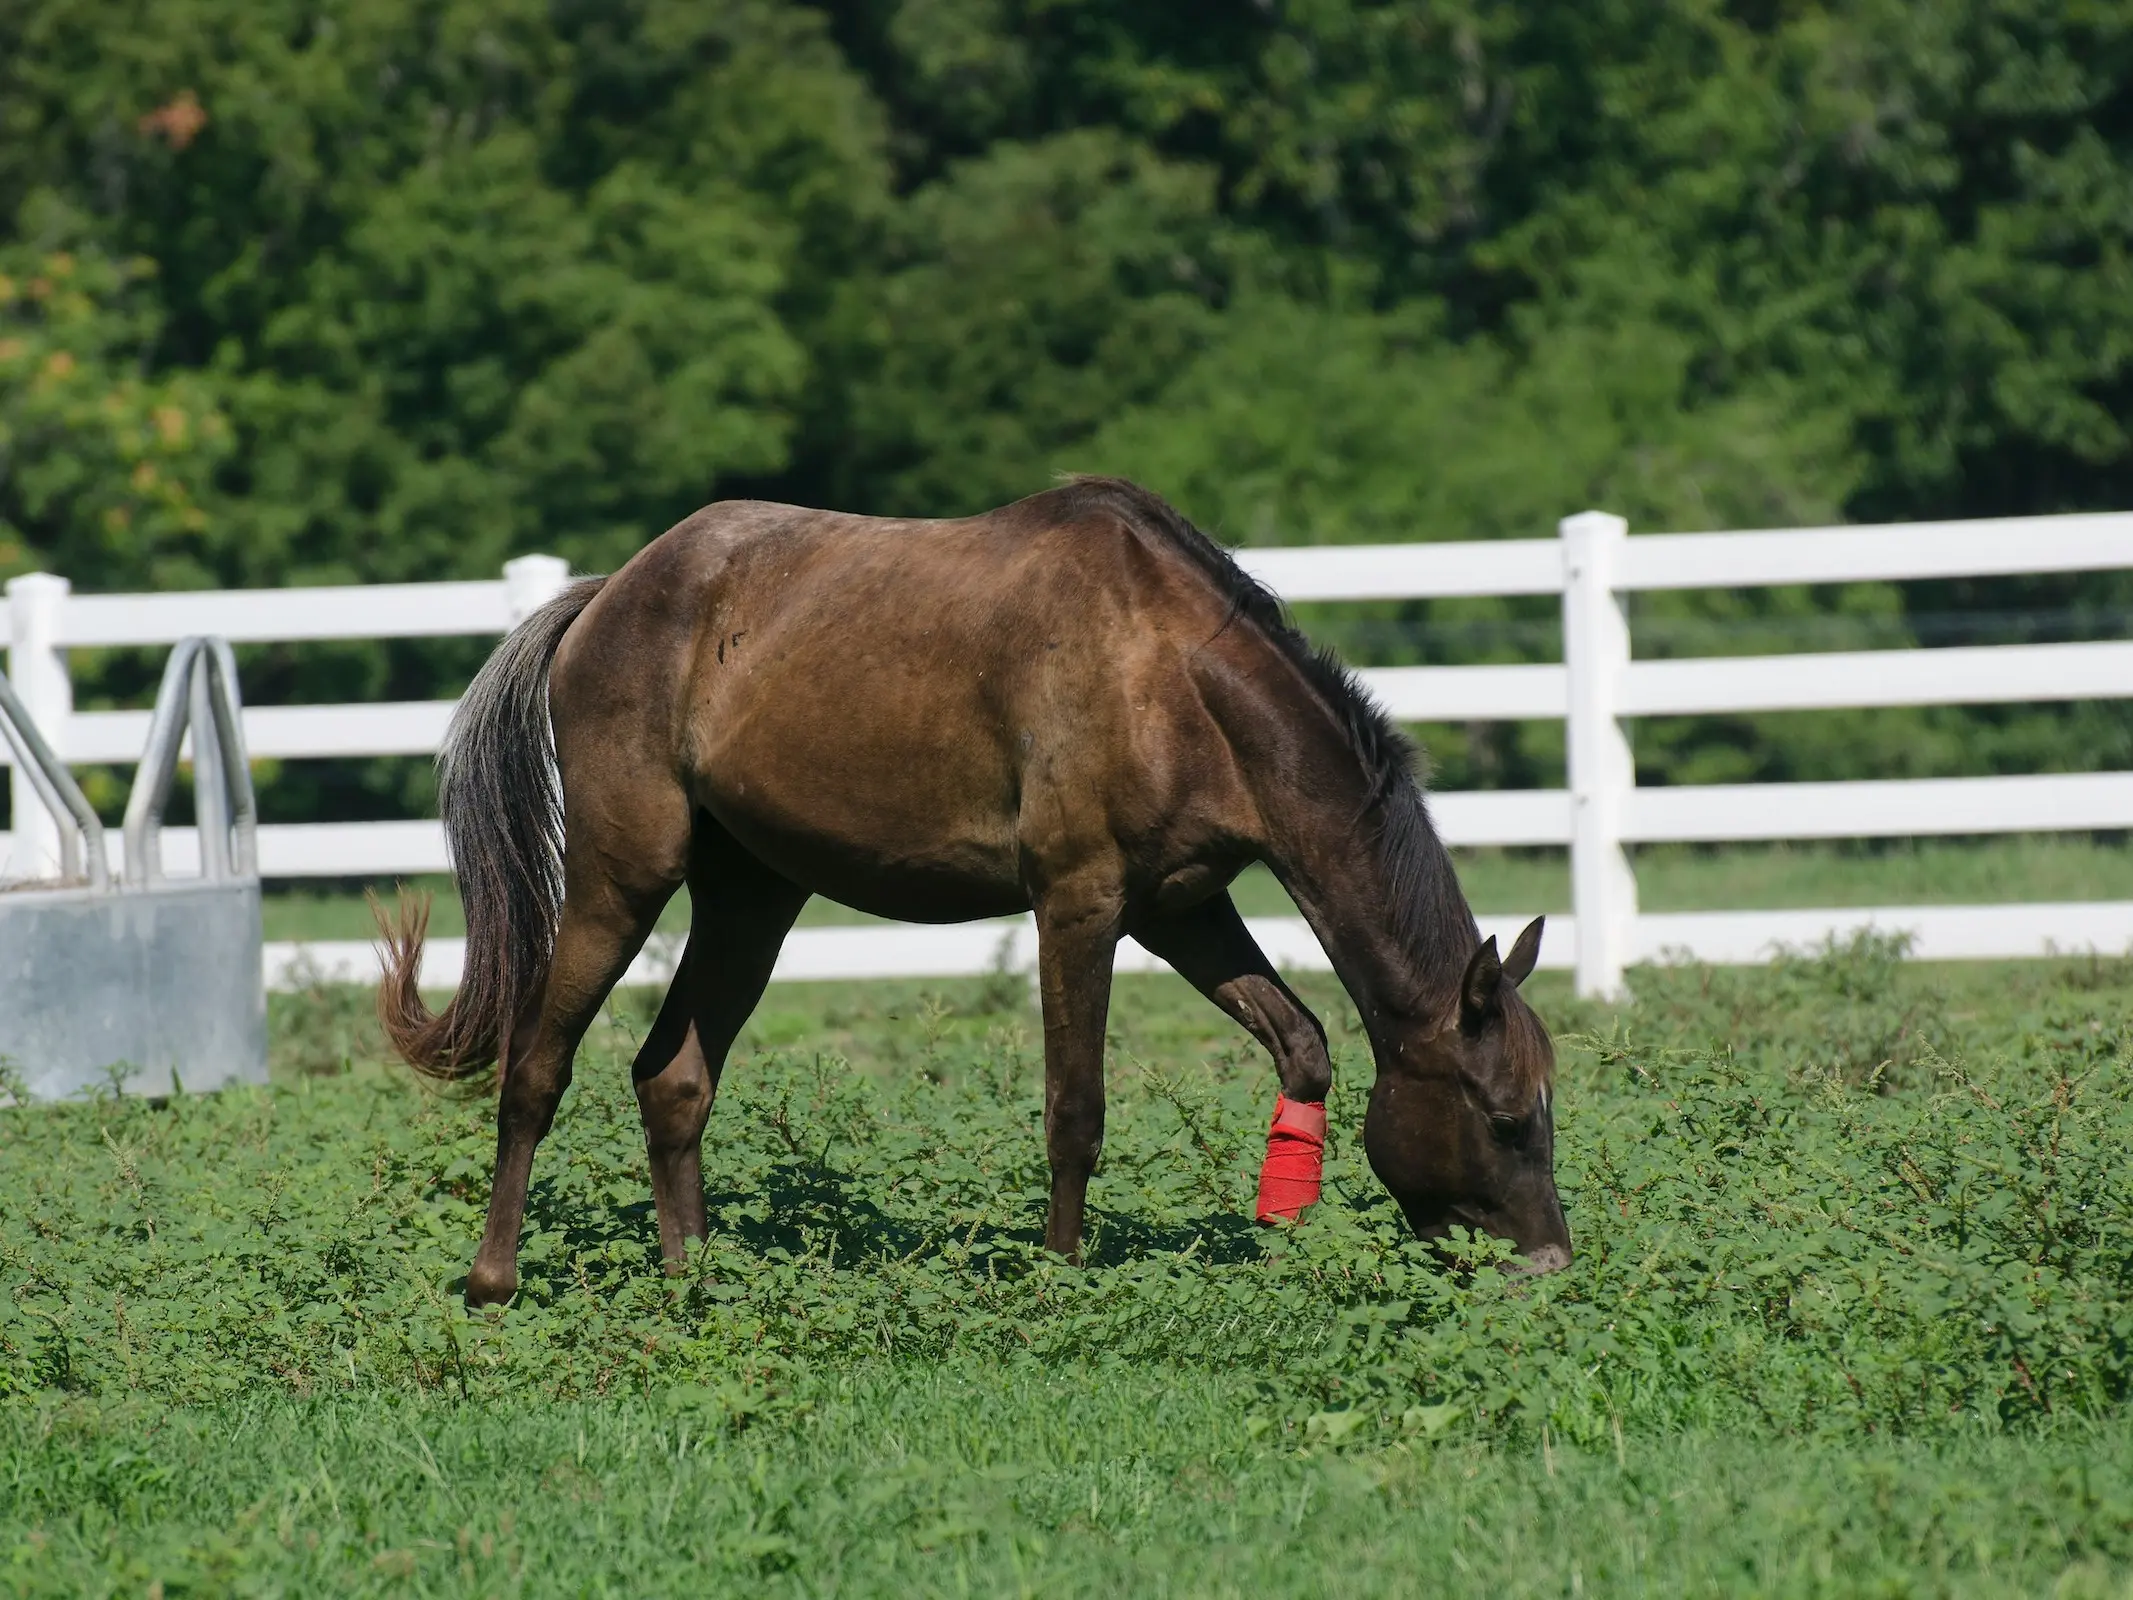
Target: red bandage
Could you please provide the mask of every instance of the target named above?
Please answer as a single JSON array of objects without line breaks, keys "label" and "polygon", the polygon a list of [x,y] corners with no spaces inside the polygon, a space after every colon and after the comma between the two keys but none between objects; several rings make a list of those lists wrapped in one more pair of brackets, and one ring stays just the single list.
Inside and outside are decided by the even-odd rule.
[{"label": "red bandage", "polygon": [[1262,1223],[1278,1219],[1294,1222],[1304,1208],[1320,1200],[1327,1118],[1325,1105],[1292,1101],[1278,1094],[1260,1181],[1256,1217]]}]

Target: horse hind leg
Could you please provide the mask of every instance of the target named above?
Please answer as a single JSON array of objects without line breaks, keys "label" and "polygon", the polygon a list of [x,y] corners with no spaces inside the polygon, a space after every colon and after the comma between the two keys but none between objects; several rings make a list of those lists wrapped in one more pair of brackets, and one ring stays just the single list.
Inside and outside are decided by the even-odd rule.
[{"label": "horse hind leg", "polygon": [[656,1019],[632,1063],[632,1078],[646,1139],[662,1255],[671,1266],[683,1259],[687,1238],[703,1236],[705,1229],[701,1188],[699,1143],[716,1092],[717,1074],[703,1056],[689,1002],[691,950],[686,948]]},{"label": "horse hind leg", "polygon": [[[466,1298],[474,1306],[510,1300],[518,1287],[517,1251],[535,1149],[550,1127],[571,1077],[574,1053],[600,1007],[639,950],[684,874],[687,846],[685,802],[677,792],[672,798],[679,822],[659,817],[660,806],[611,811],[586,804],[566,812],[565,892],[551,959],[542,989],[523,1003],[506,1052],[499,1099],[497,1155],[486,1227],[467,1279]],[[611,818],[599,836],[575,818],[587,814]]]},{"label": "horse hind leg", "polygon": [[706,821],[701,826],[689,873],[693,923],[689,942],[658,1018],[631,1071],[645,1133],[663,1257],[673,1267],[685,1258],[687,1240],[705,1238],[707,1227],[701,1171],[701,1144],[728,1052],[765,990],[782,943],[805,903],[808,893],[766,869]]}]

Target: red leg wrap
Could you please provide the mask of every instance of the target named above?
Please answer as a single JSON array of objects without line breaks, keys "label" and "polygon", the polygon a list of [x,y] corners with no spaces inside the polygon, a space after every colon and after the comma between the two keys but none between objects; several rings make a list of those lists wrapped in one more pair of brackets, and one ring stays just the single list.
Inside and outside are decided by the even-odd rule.
[{"label": "red leg wrap", "polygon": [[1279,1094],[1261,1175],[1256,1214],[1260,1223],[1280,1219],[1294,1222],[1304,1208],[1316,1203],[1321,1197],[1324,1146],[1327,1122],[1325,1104],[1295,1102]]}]

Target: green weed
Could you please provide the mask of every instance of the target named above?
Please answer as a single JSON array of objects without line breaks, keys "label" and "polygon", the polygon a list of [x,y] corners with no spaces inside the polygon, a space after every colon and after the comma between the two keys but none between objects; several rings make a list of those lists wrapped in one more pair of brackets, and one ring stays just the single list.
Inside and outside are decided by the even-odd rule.
[{"label": "green weed", "polygon": [[374,994],[367,989],[331,981],[307,952],[300,951],[289,967],[288,991],[270,996],[268,1009],[271,1058],[285,1071],[311,1076],[333,1076],[350,1070],[357,1062],[378,1062],[388,1054],[377,1018]]},{"label": "green weed", "polygon": [[[1563,1036],[1558,1164],[1579,1258],[1543,1281],[1506,1276],[1494,1241],[1418,1245],[1369,1175],[1357,1136],[1370,1075],[1351,1015],[1318,983],[1337,1061],[1326,1201],[1298,1228],[1268,1234],[1247,1221],[1272,1077],[1212,1010],[1167,980],[1120,984],[1109,1128],[1084,1271],[1042,1253],[1041,1069],[1024,1018],[986,1015],[982,984],[782,992],[724,1078],[705,1156],[712,1234],[675,1276],[661,1270],[621,1026],[596,1033],[534,1175],[516,1305],[469,1315],[458,1294],[488,1193],[490,1112],[362,1064],[319,1077],[292,1048],[270,1090],[0,1110],[0,1464],[0,1574],[66,1573],[53,1589],[251,1582],[457,1591],[639,1588],[691,1551],[706,1574],[806,1590],[1009,1584],[1100,1592],[1153,1579],[1192,1593],[1264,1581],[1334,1593],[1405,1587],[1383,1562],[1344,1565],[1343,1538],[1433,1564],[1429,1587],[1505,1593],[1611,1583],[1842,1589],[1863,1573],[1939,1572],[1938,1590],[2119,1582],[2133,1543],[2126,1394],[2133,1371],[2126,988],[2054,967],[1971,990],[1866,943],[1740,975],[1652,968],[1622,1018],[1536,990]],[[1880,1539],[1885,1554],[1817,1569],[1813,1557]],[[1522,1542],[1518,1517],[1562,1537]],[[1972,1521],[1920,1509],[1937,1494]]]}]

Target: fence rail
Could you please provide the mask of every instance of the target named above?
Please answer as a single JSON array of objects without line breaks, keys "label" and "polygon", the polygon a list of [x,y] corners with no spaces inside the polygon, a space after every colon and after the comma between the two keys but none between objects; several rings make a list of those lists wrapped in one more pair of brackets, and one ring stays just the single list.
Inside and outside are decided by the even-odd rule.
[{"label": "fence rail", "polygon": [[[1722,964],[1747,964],[1864,930],[1908,937],[1913,958],[1929,960],[2041,957],[2121,948],[2133,919],[2133,901],[2069,903],[1648,914],[1640,919],[1630,954],[1634,961],[1664,961],[1686,956]],[[867,925],[802,927],[787,937],[771,978],[775,982],[934,978],[979,975],[1001,967],[1026,973],[1035,967],[1034,919],[1026,917],[946,926]],[[373,946],[359,940],[269,944],[265,956],[269,984],[284,991],[317,981],[374,981],[378,972]],[[1246,918],[1247,927],[1275,964],[1288,971],[1331,971],[1330,961],[1301,917]],[[655,935],[621,980],[625,986],[655,986],[669,981],[680,952],[679,939]],[[460,980],[465,941],[434,937],[426,944],[420,980],[426,988],[451,988]],[[1574,971],[1579,951],[1577,918],[1551,915],[1539,967]],[[1167,970],[1160,960],[1129,939],[1118,948],[1114,970],[1133,974]],[[1481,916],[1481,930],[1507,948],[1525,923],[1525,917]]]},{"label": "fence rail", "polygon": [[[1563,607],[1562,663],[1378,668],[1360,675],[1393,715],[1407,721],[1565,720],[1570,787],[1562,791],[1440,792],[1431,801],[1441,831],[1454,846],[1569,846],[1576,917],[1552,923],[1547,962],[1573,967],[1583,993],[1617,993],[1625,965],[1669,952],[1732,962],[1863,925],[1911,929],[1921,955],[2010,956],[2133,946],[2133,904],[2113,904],[1640,914],[1627,846],[1639,844],[2133,828],[2133,773],[1638,789],[1623,721],[1650,716],[2133,697],[2133,642],[2042,644],[1634,661],[1624,596],[1636,592],[2133,569],[2133,514],[1629,537],[1622,519],[1594,511],[1565,519],[1555,540],[1242,550],[1239,561],[1292,603],[1555,594]],[[568,581],[564,562],[531,555],[491,581],[180,594],[75,596],[65,580],[38,573],[11,581],[0,629],[14,683],[53,745],[73,764],[137,761],[148,724],[143,711],[73,711],[65,652],[72,647],[151,646],[213,632],[243,643],[498,634]],[[778,971],[783,976],[929,976],[986,970],[1006,937],[1013,955],[1027,925],[957,929],[811,928],[795,933]],[[287,759],[433,754],[450,719],[452,702],[248,708],[245,735],[255,758]],[[423,821],[263,826],[259,837],[262,872],[276,878],[369,877],[444,871],[449,866],[439,825]],[[30,876],[54,847],[16,774],[14,836],[0,834],[0,862]],[[1325,959],[1300,921],[1273,918],[1257,925],[1276,960],[1312,967]],[[327,945],[314,952],[328,967],[374,969],[366,947]],[[456,977],[456,946],[441,939],[431,949],[438,981]],[[165,847],[172,866],[186,871],[198,851],[180,829]],[[268,965],[280,974],[293,956],[276,946]],[[656,950],[637,973],[657,973]]]}]

